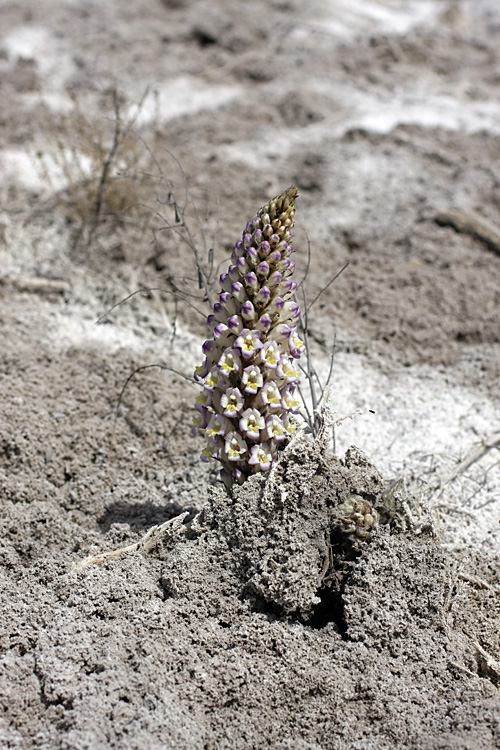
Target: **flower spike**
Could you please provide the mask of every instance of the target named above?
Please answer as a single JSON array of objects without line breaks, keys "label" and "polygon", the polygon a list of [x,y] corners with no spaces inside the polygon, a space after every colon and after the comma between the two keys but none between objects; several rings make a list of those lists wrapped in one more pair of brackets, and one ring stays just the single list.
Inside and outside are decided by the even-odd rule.
[{"label": "flower spike", "polygon": [[194,428],[204,433],[207,443],[202,453],[202,461],[217,460],[221,465],[221,476],[228,489],[235,483],[241,483],[251,474],[269,470],[277,452],[294,433],[298,411],[302,407],[297,393],[299,371],[296,362],[304,347],[296,328],[300,315],[300,308],[293,298],[297,285],[292,277],[296,266],[289,256],[295,251],[291,243],[297,188],[292,186],[260,209],[254,219],[248,222],[240,240],[234,246],[228,271],[220,276],[221,292],[207,323],[211,336],[203,345],[204,363],[196,369],[195,378],[204,387],[196,402],[197,415],[194,420]]}]

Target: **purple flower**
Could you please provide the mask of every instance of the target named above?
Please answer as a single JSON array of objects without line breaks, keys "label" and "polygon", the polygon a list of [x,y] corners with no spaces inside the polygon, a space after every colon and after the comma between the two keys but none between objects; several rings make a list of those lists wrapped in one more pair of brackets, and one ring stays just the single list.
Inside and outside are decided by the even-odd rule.
[{"label": "purple flower", "polygon": [[265,427],[267,435],[269,440],[279,443],[283,442],[287,436],[287,434],[281,418],[277,414],[273,414],[268,416],[265,423]]},{"label": "purple flower", "polygon": [[239,389],[237,388],[228,388],[221,394],[220,401],[221,407],[223,410],[223,414],[227,417],[235,417],[242,409],[244,405],[244,399]]},{"label": "purple flower", "polygon": [[269,470],[272,462],[272,455],[268,443],[264,443],[252,446],[251,453],[248,463],[259,468],[260,471],[265,472]]},{"label": "purple flower", "polygon": [[205,430],[206,434],[209,438],[216,438],[218,435],[223,436],[228,432],[230,423],[228,419],[221,415],[213,413],[211,417]]},{"label": "purple flower", "polygon": [[281,394],[277,385],[275,381],[267,381],[261,390],[260,394],[263,404],[271,409],[279,409],[282,407],[282,403]]},{"label": "purple flower", "polygon": [[295,369],[293,362],[288,354],[284,353],[276,369],[276,376],[285,381],[285,384],[297,384],[299,381],[299,370]]},{"label": "purple flower", "polygon": [[297,333],[296,329],[293,330],[288,340],[290,354],[296,359],[300,358],[302,351],[304,347],[304,342],[300,338]]},{"label": "purple flower", "polygon": [[261,341],[261,335],[260,331],[248,329],[247,328],[242,330],[234,345],[241,350],[241,353],[244,359],[251,359],[257,351],[261,349],[263,345]]},{"label": "purple flower", "polygon": [[259,358],[265,368],[276,369],[277,366],[281,358],[281,354],[277,342],[271,340],[265,343],[260,351]]},{"label": "purple flower", "polygon": [[218,362],[219,370],[224,377],[227,377],[233,374],[239,373],[241,366],[241,360],[239,352],[228,346],[223,352]]},{"label": "purple flower", "polygon": [[274,271],[270,276],[267,281],[267,285],[270,289],[274,289],[276,287],[281,283],[282,279],[282,273],[278,271]]},{"label": "purple flower", "polygon": [[225,451],[229,461],[238,461],[247,451],[247,443],[235,430],[226,436],[225,443]]},{"label": "purple flower", "polygon": [[248,438],[255,440],[258,440],[260,436],[260,431],[264,429],[265,425],[265,421],[264,418],[256,408],[249,408],[243,412],[239,421],[239,427],[243,435]]},{"label": "purple flower", "polygon": [[290,294],[294,294],[297,289],[297,282],[291,279],[287,279],[283,281],[284,289]]},{"label": "purple flower", "polygon": [[226,325],[222,323],[218,323],[214,328],[213,333],[214,339],[218,339],[228,328],[227,325]]},{"label": "purple flower", "polygon": [[299,399],[295,395],[296,385],[287,385],[281,393],[282,397],[282,405],[285,410],[290,413],[294,414],[298,414],[301,407],[301,403]]},{"label": "purple flower", "polygon": [[245,394],[256,394],[263,385],[263,375],[260,369],[257,365],[252,365],[245,368],[242,375],[242,384],[244,387]]}]

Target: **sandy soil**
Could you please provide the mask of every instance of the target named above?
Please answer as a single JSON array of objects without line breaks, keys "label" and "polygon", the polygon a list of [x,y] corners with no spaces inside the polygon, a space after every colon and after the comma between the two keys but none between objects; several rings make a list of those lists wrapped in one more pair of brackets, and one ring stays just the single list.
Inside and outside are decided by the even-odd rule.
[{"label": "sandy soil", "polygon": [[[0,485],[1,510],[0,745],[7,748],[340,748],[500,748],[500,404],[497,393],[500,374],[500,14],[495,0],[400,0],[229,2],[225,0],[164,0],[94,3],[20,0],[0,5],[1,132],[0,311],[1,324]],[[260,206],[294,182],[300,187],[295,238],[297,266],[310,302],[347,262],[347,268],[316,302],[310,321],[310,346],[318,372],[325,379],[335,341],[332,403],[338,417],[361,412],[336,428],[336,458],[321,444],[301,439],[289,447],[271,483],[254,477],[230,499],[216,482],[216,472],[199,461],[200,439],[191,435],[194,366],[200,362],[207,303],[198,287],[197,259],[214,284],[244,226]],[[388,503],[387,487],[400,478],[392,523],[383,524],[369,543],[342,544],[331,516],[349,492],[362,493],[380,508]],[[135,550],[99,566],[73,567],[87,557],[135,543],[151,528],[187,511],[187,530],[163,536],[147,555]]]}]

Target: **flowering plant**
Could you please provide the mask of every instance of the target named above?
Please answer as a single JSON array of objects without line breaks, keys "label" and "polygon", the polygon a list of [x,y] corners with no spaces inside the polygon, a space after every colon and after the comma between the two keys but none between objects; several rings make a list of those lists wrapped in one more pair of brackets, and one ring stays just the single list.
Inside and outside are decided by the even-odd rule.
[{"label": "flowering plant", "polygon": [[301,403],[296,391],[299,384],[299,371],[296,363],[304,346],[296,331],[301,309],[293,297],[298,284],[292,278],[295,266],[290,256],[293,252],[291,241],[297,188],[293,186],[258,210],[256,217],[248,223],[239,242],[234,246],[228,271],[220,276],[221,290],[219,300],[206,320],[212,336],[203,343],[204,363],[195,370],[195,379],[204,385],[196,400],[194,426],[204,432],[208,442],[202,453],[202,460],[217,459],[222,466],[221,476],[228,489],[235,482],[241,483],[252,473],[268,471],[278,448],[294,433]]}]

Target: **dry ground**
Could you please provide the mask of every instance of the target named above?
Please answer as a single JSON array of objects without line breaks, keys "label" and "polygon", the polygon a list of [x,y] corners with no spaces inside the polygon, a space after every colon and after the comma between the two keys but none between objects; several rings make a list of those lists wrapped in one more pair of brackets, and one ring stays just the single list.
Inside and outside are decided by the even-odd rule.
[{"label": "dry ground", "polygon": [[[95,3],[25,0],[0,5],[1,164],[0,279],[0,490],[1,512],[0,739],[9,748],[374,748],[500,748],[500,470],[498,462],[500,350],[500,16],[494,0],[363,0],[344,2],[161,0]],[[258,481],[231,503],[213,491],[215,473],[198,461],[199,440],[191,435],[192,371],[199,358],[207,307],[198,290],[195,255],[215,279],[247,221],[264,202],[294,181],[299,187],[296,239],[298,274],[304,274],[312,250],[306,285],[309,301],[346,262],[350,265],[317,301],[311,325],[311,346],[319,372],[327,373],[334,337],[333,402],[338,415],[364,412],[337,429],[338,455],[355,442],[382,472],[383,479],[369,462],[337,464],[297,453],[282,476],[291,534],[282,539],[285,517],[277,495],[268,505]],[[345,570],[340,599],[323,601],[307,619],[318,585],[307,546],[325,522],[319,501],[342,477],[352,489],[371,481],[378,498],[386,481],[404,477],[415,515],[422,506],[435,525],[382,531]],[[204,533],[79,571],[71,565],[93,553],[136,542],[147,529],[181,512],[201,510],[206,501]],[[275,582],[263,563],[278,546],[285,565]],[[126,383],[133,370],[157,362],[172,369],[143,369]]]}]

